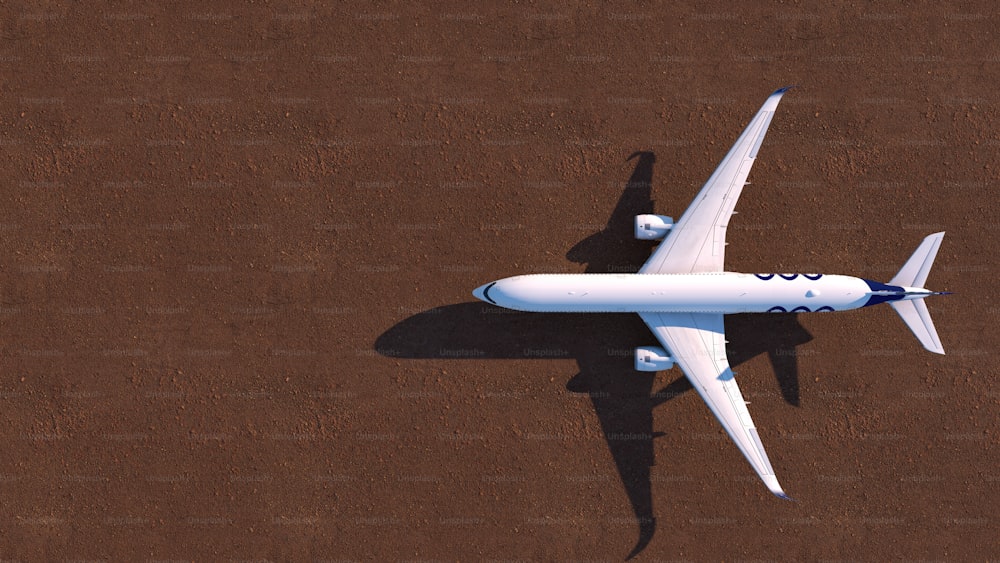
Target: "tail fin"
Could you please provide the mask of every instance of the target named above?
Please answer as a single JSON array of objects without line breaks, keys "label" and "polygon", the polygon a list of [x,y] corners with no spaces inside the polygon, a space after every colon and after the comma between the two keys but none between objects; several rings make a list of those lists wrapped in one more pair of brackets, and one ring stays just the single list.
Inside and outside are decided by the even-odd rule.
[{"label": "tail fin", "polygon": [[[893,308],[925,348],[933,353],[944,354],[944,351],[922,296],[915,298],[889,302]],[[890,284],[907,288],[923,288],[945,233],[941,232],[927,236],[903,267],[890,282]]]},{"label": "tail fin", "polygon": [[890,285],[923,288],[945,233],[941,232],[927,236],[903,267],[889,283]]}]

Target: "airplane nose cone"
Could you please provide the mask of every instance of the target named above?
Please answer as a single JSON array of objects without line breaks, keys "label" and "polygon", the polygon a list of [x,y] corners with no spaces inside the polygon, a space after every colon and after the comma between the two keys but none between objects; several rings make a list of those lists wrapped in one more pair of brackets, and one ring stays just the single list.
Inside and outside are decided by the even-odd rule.
[{"label": "airplane nose cone", "polygon": [[483,294],[483,290],[485,286],[480,286],[472,291],[472,295],[477,299],[482,300],[484,300]]},{"label": "airplane nose cone", "polygon": [[497,304],[490,297],[487,293],[491,287],[495,285],[498,282],[491,282],[491,283],[483,285],[473,290],[472,295],[478,299],[492,304]]}]

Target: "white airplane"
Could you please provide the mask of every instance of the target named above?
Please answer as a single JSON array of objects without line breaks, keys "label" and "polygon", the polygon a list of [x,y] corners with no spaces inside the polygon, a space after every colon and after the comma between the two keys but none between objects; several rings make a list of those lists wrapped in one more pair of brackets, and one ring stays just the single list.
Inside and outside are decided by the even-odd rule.
[{"label": "white airplane", "polygon": [[775,110],[787,87],[772,93],[677,223],[658,214],[635,216],[635,238],[662,241],[637,274],[543,274],[509,277],[482,286],[473,291],[474,297],[501,307],[522,311],[570,313],[639,313],[663,347],[640,347],[635,350],[635,369],[646,372],[668,369],[677,363],[770,491],[781,498],[790,499],[780,487],[727,359],[723,315],[736,313],[819,312],[847,310],[888,302],[926,349],[943,355],[944,351],[922,298],[940,293],[922,288],[945,233],[928,235],[889,284],[849,276],[814,274],[749,274],[724,271],[725,238],[727,227]]}]

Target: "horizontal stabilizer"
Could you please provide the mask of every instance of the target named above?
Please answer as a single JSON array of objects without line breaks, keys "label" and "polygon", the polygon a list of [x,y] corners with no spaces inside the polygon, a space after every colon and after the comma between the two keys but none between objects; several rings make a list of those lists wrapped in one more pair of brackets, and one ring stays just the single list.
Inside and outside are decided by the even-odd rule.
[{"label": "horizontal stabilizer", "polygon": [[926,349],[937,354],[945,354],[944,350],[923,299],[918,299],[894,301],[889,303],[899,315],[917,338]]},{"label": "horizontal stabilizer", "polygon": [[897,286],[923,288],[945,233],[941,232],[927,236],[898,273],[888,284]]}]

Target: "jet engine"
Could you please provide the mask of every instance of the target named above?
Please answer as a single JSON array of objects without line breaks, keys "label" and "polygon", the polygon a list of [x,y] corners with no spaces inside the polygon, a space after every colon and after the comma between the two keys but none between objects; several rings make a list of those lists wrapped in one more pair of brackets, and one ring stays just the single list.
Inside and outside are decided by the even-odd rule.
[{"label": "jet engine", "polygon": [[673,225],[673,218],[666,216],[646,214],[635,216],[635,226],[634,235],[636,239],[643,240],[658,240],[664,238]]},{"label": "jet engine", "polygon": [[674,366],[674,361],[663,348],[657,347],[639,347],[635,349],[635,368],[637,371],[652,372],[670,369]]}]

